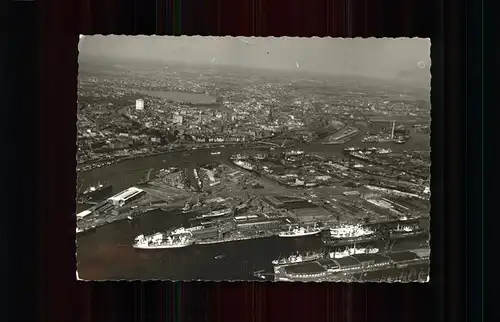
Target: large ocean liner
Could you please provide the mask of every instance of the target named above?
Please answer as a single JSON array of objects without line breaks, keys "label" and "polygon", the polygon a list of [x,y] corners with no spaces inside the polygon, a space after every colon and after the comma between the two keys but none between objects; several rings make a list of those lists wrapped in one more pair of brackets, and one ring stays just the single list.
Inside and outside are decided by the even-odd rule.
[{"label": "large ocean liner", "polygon": [[177,248],[181,248],[186,247],[193,244],[195,240],[192,233],[189,229],[179,228],[167,233],[155,233],[155,234],[146,236],[142,234],[136,237],[133,244],[133,247],[139,249],[160,249]]}]

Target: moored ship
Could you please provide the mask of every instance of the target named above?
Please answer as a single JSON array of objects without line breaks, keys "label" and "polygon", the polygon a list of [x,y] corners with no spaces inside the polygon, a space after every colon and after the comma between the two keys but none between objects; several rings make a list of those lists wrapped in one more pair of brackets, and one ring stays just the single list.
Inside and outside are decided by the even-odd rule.
[{"label": "moored ship", "polygon": [[284,153],[286,154],[284,155],[289,156],[296,156],[303,155],[304,153],[304,151],[300,150],[292,150]]},{"label": "moored ship", "polygon": [[102,197],[104,197],[112,192],[112,185],[107,183],[99,183],[94,186],[91,186],[84,191],[82,192],[81,197],[86,200],[91,200],[96,199]]},{"label": "moored ship", "polygon": [[253,170],[253,166],[249,163],[244,161],[238,160],[232,161],[235,162],[233,163],[240,167],[247,170]]},{"label": "moored ship", "polygon": [[226,209],[223,209],[212,211],[206,214],[197,217],[194,219],[199,219],[212,218],[226,216],[232,213],[232,209],[228,208],[224,208]]},{"label": "moored ship", "polygon": [[296,227],[292,230],[291,225],[289,231],[285,231],[279,232],[278,236],[281,237],[301,237],[306,236],[315,235],[321,232],[322,230],[321,228],[317,228],[315,224],[314,227]]},{"label": "moored ship", "polygon": [[330,229],[330,237],[333,239],[353,239],[361,237],[366,237],[374,235],[374,231],[368,228],[358,224],[356,225],[341,225],[337,227]]},{"label": "moored ship", "polygon": [[134,248],[141,249],[160,249],[177,248],[181,248],[186,247],[193,244],[195,240],[192,233],[189,229],[180,228],[168,233],[156,233],[152,235],[146,236],[141,234],[135,238],[133,245]]},{"label": "moored ship", "polygon": [[350,245],[356,243],[361,243],[370,242],[380,237],[372,230],[368,228],[358,224],[355,225],[343,225],[330,229],[329,237],[323,239],[323,243],[330,246],[339,246]]},{"label": "moored ship", "polygon": [[195,243],[201,245],[206,245],[223,243],[240,241],[256,239],[261,238],[272,237],[273,235],[272,233],[263,231],[252,234],[243,234],[238,232],[232,233],[227,233],[215,236],[205,237],[196,237]]},{"label": "moored ship", "polygon": [[338,258],[348,257],[353,255],[366,254],[375,254],[379,252],[379,248],[366,248],[364,247],[358,248],[355,246],[351,247],[347,247],[345,250],[341,251],[329,252],[329,257],[333,259]]},{"label": "moored ship", "polygon": [[181,210],[182,210],[181,213],[184,214],[190,212],[190,211],[192,207],[188,202],[187,202]]},{"label": "moored ship", "polygon": [[205,227],[200,225],[199,226],[189,227],[191,228],[187,228],[184,230],[191,232],[191,233],[199,231],[204,229]]},{"label": "moored ship", "polygon": [[402,238],[412,236],[420,235],[426,233],[426,231],[420,227],[416,225],[402,225],[398,224],[398,226],[394,229],[389,232],[390,239],[391,238]]},{"label": "moored ship", "polygon": [[374,241],[378,239],[380,237],[376,235],[371,235],[371,236],[352,238],[343,239],[339,239],[323,238],[322,240],[324,244],[331,247],[335,247],[351,245],[352,245],[356,243],[362,244],[360,243],[369,243]]},{"label": "moored ship", "polygon": [[272,263],[274,265],[286,265],[296,263],[302,263],[304,262],[318,260],[323,258],[323,254],[320,252],[310,252],[303,255],[298,253],[290,256],[277,259],[273,260]]},{"label": "moored ship", "polygon": [[383,154],[381,155],[392,153],[392,150],[390,149],[381,149],[376,152],[378,154]]},{"label": "moored ship", "polygon": [[368,136],[362,139],[362,142],[365,143],[386,143],[395,141],[390,137],[386,137],[377,135],[371,135],[373,136]]}]

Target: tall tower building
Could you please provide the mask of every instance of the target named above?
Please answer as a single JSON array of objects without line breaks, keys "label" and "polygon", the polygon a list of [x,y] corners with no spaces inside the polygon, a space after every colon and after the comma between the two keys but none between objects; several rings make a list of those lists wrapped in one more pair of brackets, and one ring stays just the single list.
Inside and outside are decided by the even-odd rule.
[{"label": "tall tower building", "polygon": [[144,108],[144,100],[142,99],[137,99],[136,102],[136,110],[143,110]]},{"label": "tall tower building", "polygon": [[271,123],[273,121],[273,117],[274,117],[273,113],[274,107],[272,106],[269,107],[268,119]]}]

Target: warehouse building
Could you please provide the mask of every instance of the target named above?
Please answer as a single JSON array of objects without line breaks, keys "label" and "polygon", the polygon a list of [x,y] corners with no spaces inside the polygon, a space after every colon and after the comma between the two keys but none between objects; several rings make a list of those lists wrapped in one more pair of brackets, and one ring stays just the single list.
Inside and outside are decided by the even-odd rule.
[{"label": "warehouse building", "polygon": [[141,196],[145,193],[144,190],[135,187],[131,187],[107,199],[109,202],[115,206],[122,206],[131,201]]}]

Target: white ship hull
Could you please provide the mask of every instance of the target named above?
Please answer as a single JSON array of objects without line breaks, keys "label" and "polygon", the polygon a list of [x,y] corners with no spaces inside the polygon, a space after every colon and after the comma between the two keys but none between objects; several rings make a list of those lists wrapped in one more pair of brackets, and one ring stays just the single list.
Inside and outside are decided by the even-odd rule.
[{"label": "white ship hull", "polygon": [[282,232],[277,236],[285,238],[290,237],[300,237],[314,235],[318,234],[322,231],[320,230],[314,230],[316,231],[304,232],[296,234],[290,234],[287,232]]},{"label": "white ship hull", "polygon": [[140,235],[136,237],[132,245],[135,249],[162,249],[181,248],[186,247],[193,244],[195,240],[194,239],[191,232],[182,227],[177,229],[176,229],[167,234],[163,233],[159,233],[152,235],[148,236]]},{"label": "white ship hull", "polygon": [[360,238],[373,236],[373,233],[369,233],[367,234],[363,234],[347,236],[343,235],[331,235],[331,238],[336,240],[351,239],[355,239]]},{"label": "white ship hull", "polygon": [[189,246],[193,244],[193,242],[185,244],[166,245],[133,245],[134,248],[139,249],[147,250],[154,249],[166,249],[179,248],[183,248]]},{"label": "white ship hull", "polygon": [[374,254],[378,253],[379,250],[377,249],[372,249],[368,250],[364,249],[357,249],[355,250],[351,250],[347,252],[342,252],[330,253],[330,258],[335,259],[337,259],[351,256],[355,255],[366,254]]},{"label": "white ship hull", "polygon": [[356,226],[346,225],[348,226],[343,226],[336,228],[330,229],[330,237],[333,239],[340,239],[338,240],[357,238],[368,237],[374,234],[374,231],[364,228],[360,226]]},{"label": "white ship hull", "polygon": [[319,260],[320,259],[324,256],[321,255],[318,255],[306,258],[305,258],[298,260],[292,261],[294,260],[283,260],[281,261],[277,260],[273,260],[272,263],[273,265],[278,266],[295,264],[302,263]]},{"label": "white ship hull", "polygon": [[203,215],[198,218],[211,218],[225,216],[230,214],[231,213],[231,209],[226,209],[228,210],[220,211],[215,211],[208,214]]},{"label": "white ship hull", "polygon": [[242,168],[247,170],[251,171],[253,170],[253,166],[245,162],[239,161],[233,161],[233,163]]},{"label": "white ship hull", "polygon": [[286,152],[285,155],[288,156],[299,156],[304,154],[304,151],[289,151],[291,152]]}]

